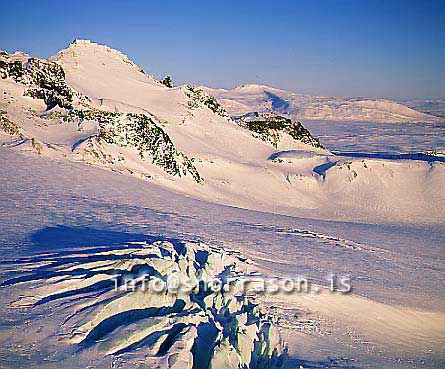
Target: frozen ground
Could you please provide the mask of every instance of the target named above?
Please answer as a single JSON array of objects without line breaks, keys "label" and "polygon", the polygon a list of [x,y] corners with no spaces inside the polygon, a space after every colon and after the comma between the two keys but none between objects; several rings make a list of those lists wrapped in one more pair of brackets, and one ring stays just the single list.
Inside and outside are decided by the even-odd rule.
[{"label": "frozen ground", "polygon": [[445,147],[445,125],[443,122],[435,123],[399,123],[385,124],[366,122],[317,121],[303,121],[305,126],[331,150],[337,153],[363,153],[365,158],[367,153],[398,154],[406,154],[427,151],[432,147],[438,149]]},{"label": "frozen ground", "polygon": [[[283,334],[290,344],[290,366],[319,367],[440,367],[443,363],[443,333],[444,309],[443,252],[444,236],[442,227],[405,227],[318,221],[256,212],[207,203],[172,193],[138,179],[70,162],[50,160],[1,148],[1,215],[0,236],[4,260],[44,252],[54,252],[82,247],[124,245],[130,241],[144,241],[156,237],[198,241],[231,247],[252,258],[259,268],[271,275],[291,276],[304,275],[321,284],[326,284],[326,275],[331,272],[352,275],[354,295],[338,298],[295,296],[295,301],[281,301],[279,297],[263,303],[275,306],[282,318],[284,327],[292,327]],[[53,309],[51,323],[47,328],[45,307],[36,310],[10,309],[2,304],[3,315],[1,353],[3,367],[11,368],[31,362],[39,363],[39,367],[59,367],[52,360],[61,359],[50,355],[54,346],[54,337],[48,341],[47,347],[36,339],[52,329],[57,330],[57,322],[63,319],[63,309]],[[26,294],[19,286],[2,290],[4,304],[17,293]],[[82,367],[83,362],[71,357],[66,362],[71,368]],[[8,264],[3,264],[3,279],[10,274]],[[364,301],[355,295],[368,296]],[[97,368],[105,364],[98,361]]]}]

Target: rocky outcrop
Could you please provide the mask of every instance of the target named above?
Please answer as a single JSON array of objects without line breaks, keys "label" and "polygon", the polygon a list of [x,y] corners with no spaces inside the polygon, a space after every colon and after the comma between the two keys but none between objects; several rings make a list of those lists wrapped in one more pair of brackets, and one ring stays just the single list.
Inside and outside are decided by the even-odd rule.
[{"label": "rocky outcrop", "polygon": [[[111,153],[107,153],[103,143],[125,147],[132,147],[137,149],[141,159],[148,159],[169,174],[176,176],[191,175],[196,182],[202,182],[202,179],[190,158],[178,151],[169,136],[155,120],[155,119],[147,114],[137,114],[103,111],[92,107],[89,98],[77,92],[66,83],[64,70],[58,63],[34,58],[28,58],[23,55],[19,58],[3,52],[0,56],[0,76],[4,79],[9,79],[28,87],[23,94],[44,101],[48,111],[56,107],[64,109],[61,111],[51,112],[47,115],[64,117],[65,121],[76,122],[80,125],[84,120],[96,121],[99,125],[99,131],[97,135],[89,139],[84,157],[88,162],[113,163],[121,159],[115,158]],[[0,127],[10,135],[19,135],[21,131],[19,127],[7,119],[5,111],[0,114]]]},{"label": "rocky outcrop", "polygon": [[107,112],[96,109],[80,110],[72,109],[66,119],[71,121],[75,121],[79,124],[86,120],[95,121],[99,122],[99,132],[89,144],[87,150],[90,160],[96,158],[100,162],[104,163],[118,161],[119,159],[105,153],[99,148],[105,143],[122,147],[132,147],[137,149],[141,159],[148,159],[168,173],[172,175],[180,176],[190,174],[196,182],[202,182],[203,180],[194,165],[193,160],[177,150],[175,146],[168,135],[153,118],[145,114],[124,113],[116,112]]},{"label": "rocky outcrop", "polygon": [[167,75],[164,79],[159,82],[161,83],[167,87],[170,88],[174,88],[174,84],[173,81],[169,75]]},{"label": "rocky outcrop", "polygon": [[12,58],[8,55],[2,55],[0,58],[0,75],[2,79],[10,78],[17,82],[31,87],[25,91],[24,95],[44,100],[48,110],[56,106],[63,108],[72,108],[73,100],[74,96],[81,97],[77,92],[67,85],[65,78],[65,74],[61,66],[57,63],[35,58],[29,58],[25,61],[16,58]]},{"label": "rocky outcrop", "polygon": [[227,112],[222,105],[221,106],[214,97],[210,95],[200,88],[190,85],[184,85],[183,90],[189,99],[188,106],[191,110],[202,108],[209,108],[213,112],[223,117],[227,117],[229,116]]},{"label": "rocky outcrop", "polygon": [[10,135],[23,137],[23,133],[20,127],[9,119],[6,111],[0,110],[0,129],[4,131],[6,133]]},{"label": "rocky outcrop", "polygon": [[287,134],[296,140],[316,148],[323,148],[323,147],[319,140],[311,135],[309,131],[299,122],[292,122],[291,119],[272,113],[262,113],[254,112],[233,118],[236,123],[242,127],[252,131],[254,136],[264,141],[272,144],[276,148],[277,148],[283,134]]}]

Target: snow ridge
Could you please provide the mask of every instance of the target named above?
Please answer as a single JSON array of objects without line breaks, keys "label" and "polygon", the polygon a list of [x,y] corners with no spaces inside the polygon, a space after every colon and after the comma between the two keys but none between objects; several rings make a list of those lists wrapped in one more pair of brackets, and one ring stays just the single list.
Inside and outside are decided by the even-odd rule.
[{"label": "snow ridge", "polygon": [[230,115],[241,115],[251,111],[268,112],[274,112],[287,115],[294,120],[321,120],[378,122],[382,123],[403,122],[437,122],[441,119],[430,114],[426,114],[390,100],[367,98],[348,98],[317,96],[292,92],[264,85],[247,84],[228,90],[203,87],[205,91],[215,96],[228,111]]}]

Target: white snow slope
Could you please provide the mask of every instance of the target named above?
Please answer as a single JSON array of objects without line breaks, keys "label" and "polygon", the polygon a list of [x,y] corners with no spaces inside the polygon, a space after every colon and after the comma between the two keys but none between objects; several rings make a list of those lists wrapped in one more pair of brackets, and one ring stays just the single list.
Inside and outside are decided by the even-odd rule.
[{"label": "white snow slope", "polygon": [[[317,218],[386,223],[410,223],[443,224],[445,212],[445,167],[443,161],[433,158],[414,157],[421,160],[389,160],[377,158],[352,158],[334,156],[327,150],[307,145],[283,132],[277,147],[256,137],[252,132],[239,126],[201,90],[186,86],[168,88],[144,73],[123,54],[108,47],[79,40],[49,59],[62,65],[69,88],[74,89],[73,109],[93,111],[94,115],[67,117],[68,110],[56,106],[48,111],[48,105],[41,100],[24,95],[30,86],[10,78],[0,79],[2,116],[19,127],[19,133],[2,136],[6,146],[35,151],[43,155],[84,162],[146,179],[165,187],[199,198],[223,204],[264,211]],[[159,144],[154,150],[140,141],[154,136]],[[10,54],[8,60],[26,60],[27,56],[22,54]],[[240,89],[256,92],[259,87],[247,86]],[[166,142],[162,130],[168,135],[171,142]],[[125,113],[136,113],[137,117]],[[99,130],[103,137],[98,139]],[[360,102],[361,106],[370,103]]]},{"label": "white snow slope", "polygon": [[74,162],[0,148],[1,170],[0,191],[0,282],[1,286],[0,364],[1,368],[169,368],[209,368],[240,368],[253,357],[263,357],[257,366],[253,361],[248,368],[264,368],[280,357],[282,347],[266,319],[258,319],[259,311],[230,294],[177,296],[134,293],[112,293],[114,273],[137,277],[144,272],[165,275],[171,271],[210,278],[216,274],[240,276],[256,271],[264,275],[291,278],[306,276],[317,285],[328,285],[328,273],[352,276],[352,294],[305,293],[259,294],[257,303],[271,314],[289,348],[289,359],[285,368],[374,368],[378,369],[443,368],[445,361],[443,341],[445,329],[443,227],[414,225],[392,226],[314,220],[239,209],[194,199],[161,188],[146,181]]}]

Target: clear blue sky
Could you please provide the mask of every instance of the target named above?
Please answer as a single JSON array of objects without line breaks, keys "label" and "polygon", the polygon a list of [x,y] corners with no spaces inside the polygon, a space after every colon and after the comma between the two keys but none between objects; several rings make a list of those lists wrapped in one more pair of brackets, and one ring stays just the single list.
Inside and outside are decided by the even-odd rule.
[{"label": "clear blue sky", "polygon": [[407,0],[367,1],[363,0],[223,1],[170,1],[166,0],[150,1],[44,1],[14,1],[0,0],[0,49],[8,51],[22,50],[38,57],[47,57],[64,48],[75,38],[86,38],[121,50],[148,72],[158,77],[170,74],[177,83],[190,83],[229,88],[244,83],[262,83],[296,91],[327,95],[402,98],[445,98],[445,0]]}]

